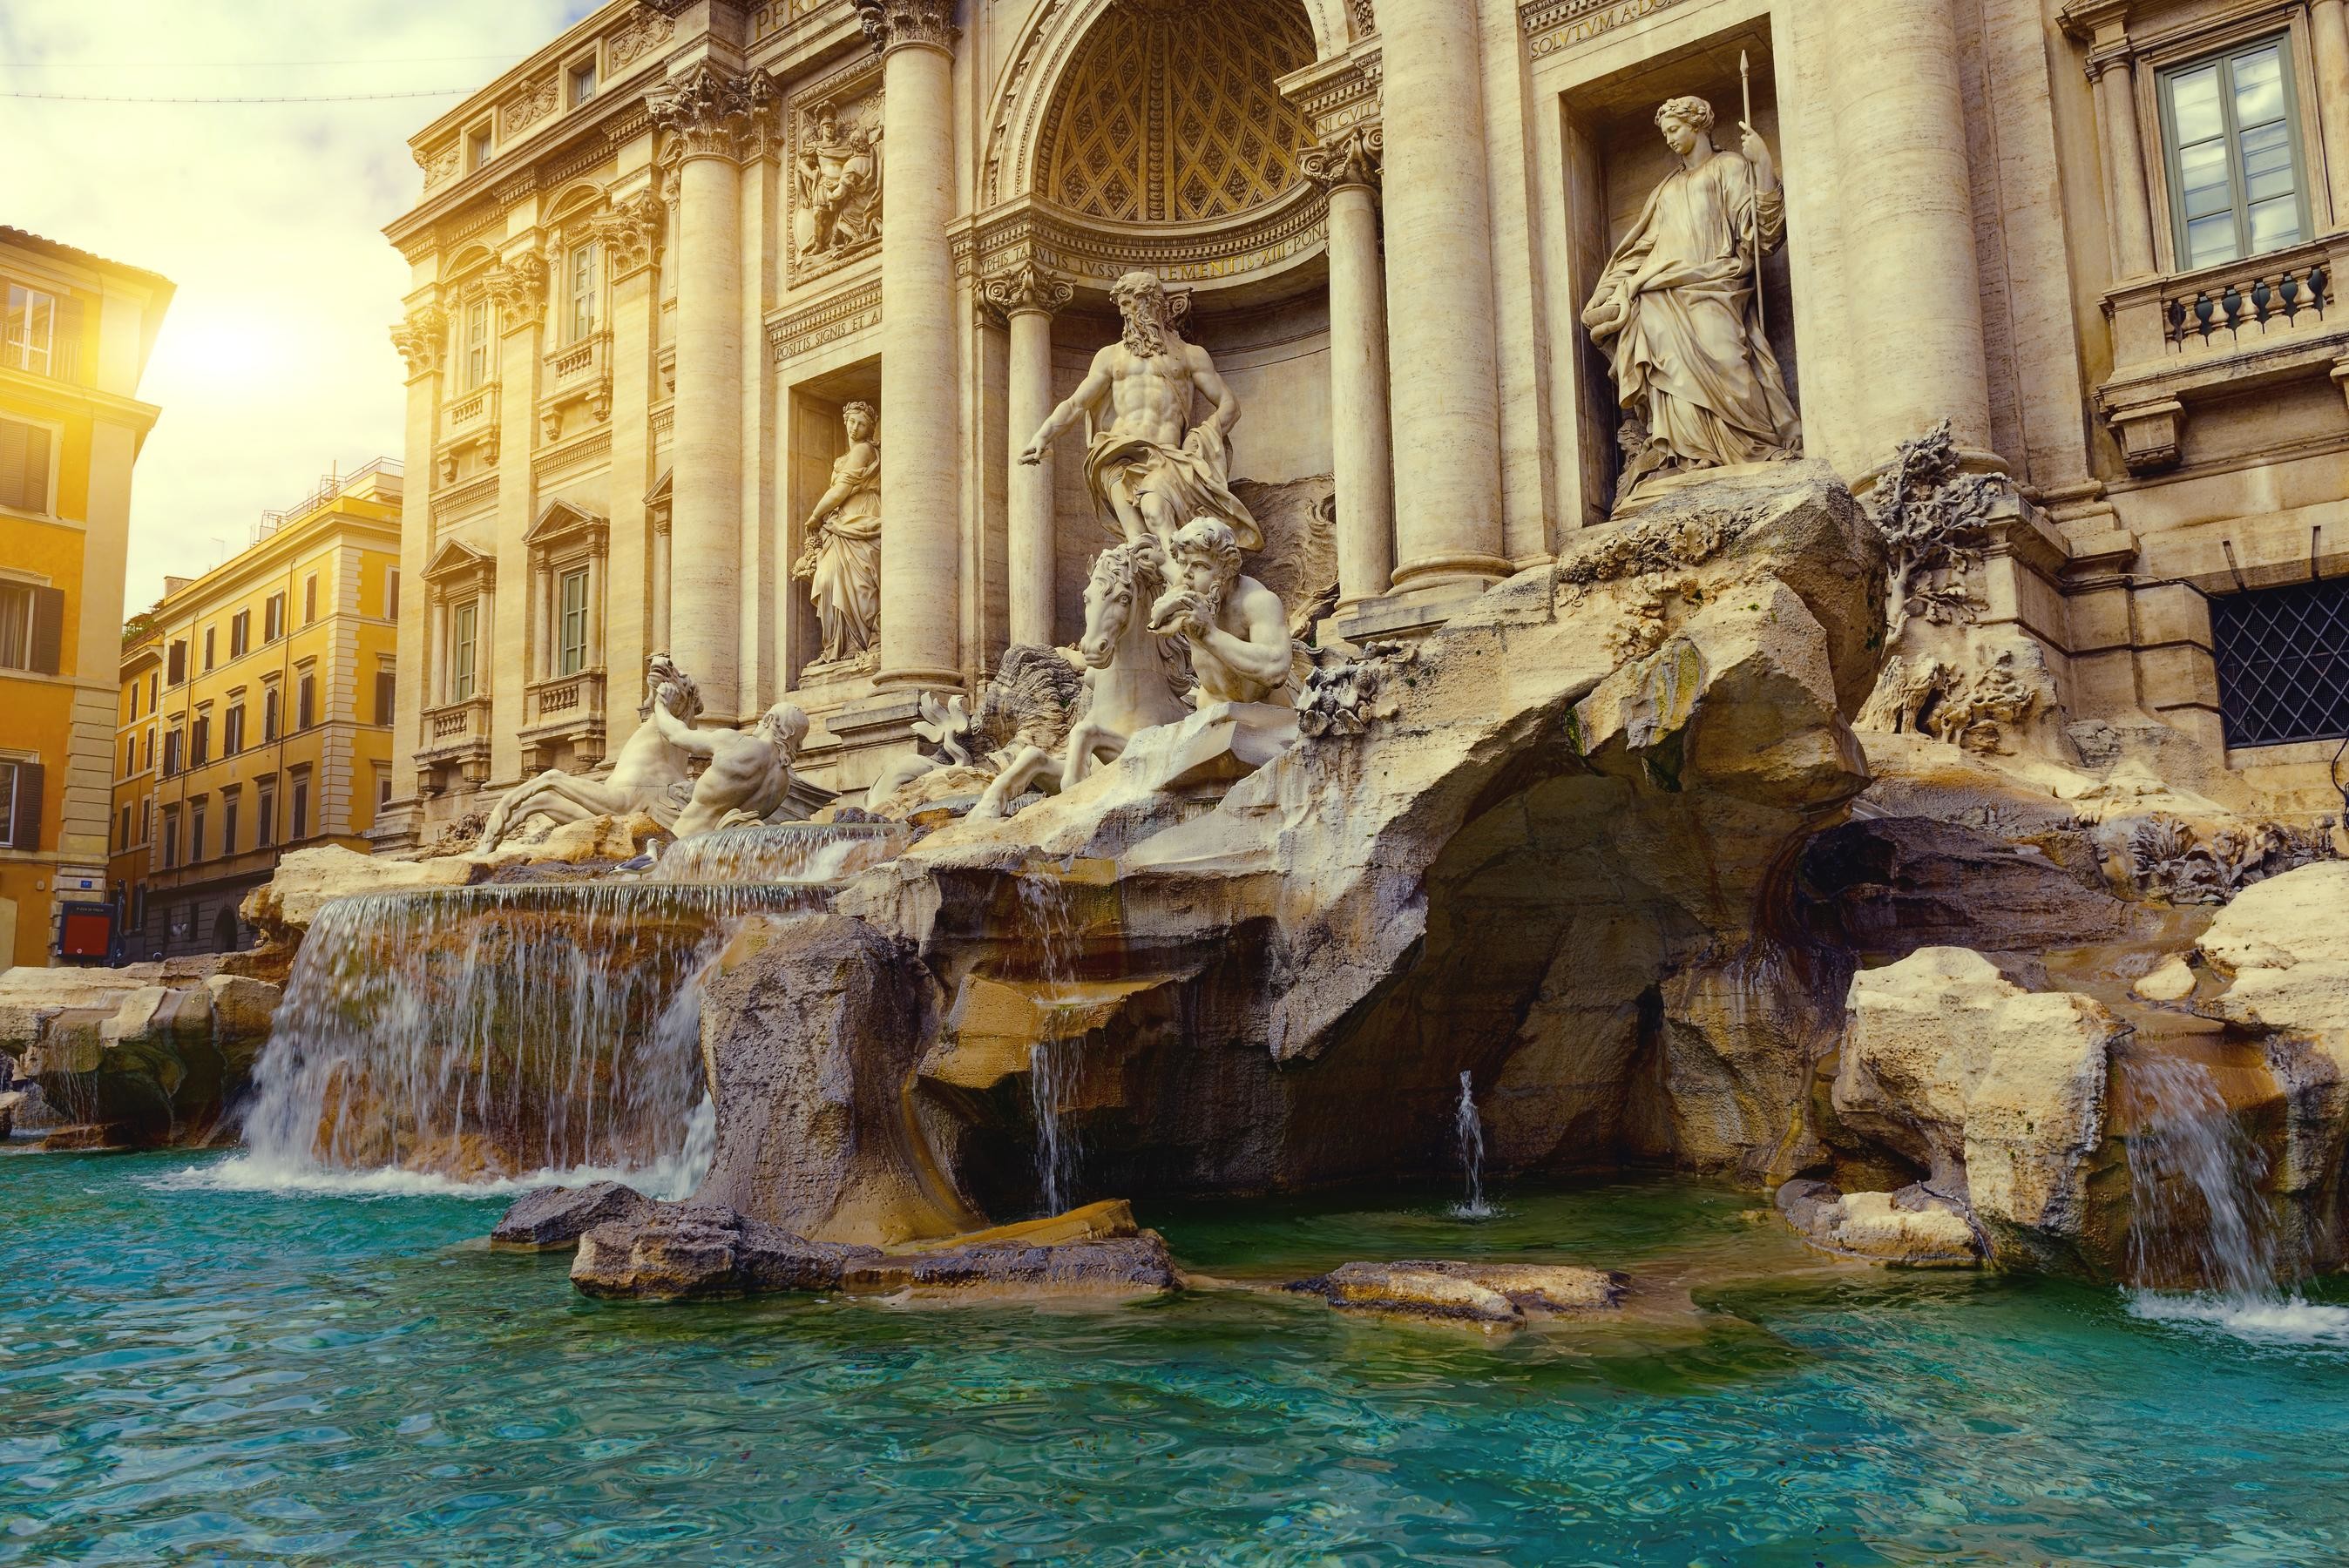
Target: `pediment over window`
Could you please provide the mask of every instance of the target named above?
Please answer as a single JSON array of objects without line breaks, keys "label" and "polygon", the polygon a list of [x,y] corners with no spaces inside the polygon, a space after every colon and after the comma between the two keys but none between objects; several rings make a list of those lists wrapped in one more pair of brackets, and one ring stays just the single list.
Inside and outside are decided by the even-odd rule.
[{"label": "pediment over window", "polygon": [[566,544],[583,544],[600,552],[608,532],[608,520],[571,501],[558,499],[546,503],[524,541],[535,552],[552,552]]},{"label": "pediment over window", "polygon": [[494,580],[496,564],[493,557],[459,540],[450,540],[442,545],[424,568],[422,574],[426,581],[436,585],[451,585],[475,580],[485,584]]}]

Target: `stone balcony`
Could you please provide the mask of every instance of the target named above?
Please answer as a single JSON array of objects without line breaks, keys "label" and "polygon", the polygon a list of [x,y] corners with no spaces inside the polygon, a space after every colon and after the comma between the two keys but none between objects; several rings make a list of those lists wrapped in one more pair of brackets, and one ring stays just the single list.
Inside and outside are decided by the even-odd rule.
[{"label": "stone balcony", "polygon": [[580,342],[547,352],[543,360],[538,407],[542,438],[549,443],[562,438],[572,406],[583,405],[587,415],[598,423],[609,418],[613,385],[611,335],[605,330],[595,332]]},{"label": "stone balcony", "polygon": [[525,704],[526,722],[519,731],[525,774],[561,765],[578,771],[600,762],[604,755],[606,674],[598,667],[533,682],[527,687]]},{"label": "stone balcony", "polygon": [[445,771],[452,769],[470,785],[478,786],[488,779],[491,768],[492,702],[488,696],[484,695],[425,709],[421,716],[421,732],[415,759],[419,769],[430,773],[445,789]]},{"label": "stone balcony", "polygon": [[2157,472],[2178,462],[2184,428],[2197,404],[2290,381],[2328,378],[2349,396],[2349,312],[2337,298],[2342,273],[2349,264],[2349,234],[2334,234],[2315,242],[2197,271],[2145,278],[2111,290],[2103,302],[2113,333],[2114,369],[2095,395],[2133,473]]},{"label": "stone balcony", "polygon": [[434,449],[441,484],[455,480],[460,457],[469,448],[482,448],[484,465],[495,464],[500,438],[501,387],[493,382],[444,401],[440,417],[440,433]]}]

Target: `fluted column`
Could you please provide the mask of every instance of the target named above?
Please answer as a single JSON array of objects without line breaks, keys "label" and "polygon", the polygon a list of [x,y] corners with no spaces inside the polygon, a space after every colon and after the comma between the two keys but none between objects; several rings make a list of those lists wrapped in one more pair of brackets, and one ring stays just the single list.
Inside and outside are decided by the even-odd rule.
[{"label": "fluted column", "polygon": [[1397,589],[1457,581],[1489,582],[1506,575],[1501,500],[1498,356],[1478,16],[1475,0],[1391,0],[1379,7],[1384,75],[1382,106],[1386,144],[1385,218],[1388,293],[1409,304],[1388,322],[1389,363],[1396,369],[1391,401],[1392,449],[1402,456],[1393,473]]},{"label": "fluted column", "polygon": [[739,583],[742,516],[740,494],[742,377],[739,163],[747,141],[770,110],[774,92],[763,71],[737,76],[704,61],[647,98],[648,111],[680,142],[678,286],[672,459],[673,526],[679,539],[672,571],[673,657],[699,685],[707,715],[729,725],[741,717]]},{"label": "fluted column", "polygon": [[671,517],[666,505],[654,518],[651,556],[650,625],[647,642],[649,653],[668,652],[671,628],[670,601]]},{"label": "fluted column", "polygon": [[1303,170],[1328,190],[1331,409],[1340,608],[1387,592],[1394,567],[1392,449],[1388,421],[1387,314],[1380,251],[1377,185],[1382,156],[1382,129],[1376,123],[1354,126],[1330,144],[1306,152]]},{"label": "fluted column", "polygon": [[1989,449],[1989,401],[1958,46],[1951,7],[1921,0],[1833,0],[1833,31],[1867,59],[1834,74],[1848,308],[1836,335],[1854,357],[1854,384],[1865,390],[1855,433],[1862,455],[1870,462],[1889,460],[1898,441],[1923,433],[1946,416],[1960,444],[1980,459]]},{"label": "fluted column", "polygon": [[947,229],[953,217],[952,172],[954,164],[952,0],[854,0],[867,36],[883,57],[886,131],[882,146],[886,211],[882,240],[881,563],[878,686],[898,687],[960,685],[960,530],[956,451],[958,438],[954,271]]},{"label": "fluted column", "polygon": [[2349,229],[2349,7],[2341,0],[2312,0],[2311,26],[2317,104],[2332,201],[2332,229]]},{"label": "fluted column", "polygon": [[[1056,645],[1055,471],[1049,447],[1038,464],[1020,463],[1015,452],[1009,454],[1009,627],[1012,645]],[[1015,445],[1042,425],[1055,407],[1051,356],[1053,316],[1073,298],[1073,287],[1052,273],[1028,263],[986,280],[985,298],[1007,321],[1009,337],[1007,423],[1009,441]]]},{"label": "fluted column", "polygon": [[2113,200],[2115,271],[2118,278],[2133,278],[2152,273],[2155,265],[2147,175],[2134,95],[2132,65],[2126,56],[2092,59],[2090,64],[2105,132],[2106,153]]}]

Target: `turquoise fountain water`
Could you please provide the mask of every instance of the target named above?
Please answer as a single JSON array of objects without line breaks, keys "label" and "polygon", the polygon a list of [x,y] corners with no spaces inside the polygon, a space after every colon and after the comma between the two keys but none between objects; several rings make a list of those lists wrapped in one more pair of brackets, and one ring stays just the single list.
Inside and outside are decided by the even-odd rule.
[{"label": "turquoise fountain water", "polygon": [[1189,1267],[1224,1277],[1293,1277],[1351,1257],[1557,1255],[1630,1268],[1645,1294],[1619,1327],[1499,1337],[1359,1322],[1295,1297],[1225,1290],[1094,1312],[790,1299],[680,1309],[600,1306],[572,1296],[559,1260],[490,1254],[477,1244],[498,1204],[445,1197],[380,1199],[216,1191],[216,1157],[0,1155],[0,1563],[676,1563],[950,1562],[1829,1563],[2314,1563],[2349,1555],[2349,1416],[2341,1352],[2183,1333],[2132,1317],[2114,1292],[1966,1274],[1900,1274],[1816,1265],[1741,1194],[1680,1184],[1508,1193],[1506,1214],[1472,1225],[1448,1214],[1449,1191],[1377,1207],[1286,1201],[1149,1212]]}]

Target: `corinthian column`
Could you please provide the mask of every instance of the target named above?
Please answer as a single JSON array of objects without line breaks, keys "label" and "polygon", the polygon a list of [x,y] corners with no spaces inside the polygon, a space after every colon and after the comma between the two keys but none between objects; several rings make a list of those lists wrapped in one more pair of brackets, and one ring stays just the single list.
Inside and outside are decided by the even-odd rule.
[{"label": "corinthian column", "polygon": [[2091,59],[2089,67],[2104,125],[2115,230],[2114,258],[2116,277],[2138,277],[2155,270],[2146,171],[2137,116],[2131,63],[2126,56]]},{"label": "corinthian column", "polygon": [[1845,242],[1849,321],[1837,336],[1856,360],[1861,455],[1871,463],[1890,459],[1895,445],[1949,418],[1960,446],[1986,459],[1990,431],[1988,391],[1958,43],[1951,7],[1917,0],[1834,0],[1833,36],[1845,40],[1853,57],[1833,74]]},{"label": "corinthian column", "polygon": [[675,660],[699,683],[706,712],[715,722],[731,725],[742,716],[739,685],[742,363],[740,328],[740,159],[772,102],[773,88],[762,71],[738,76],[705,61],[647,98],[647,110],[680,144],[678,288],[672,460],[676,548],[671,585]]},{"label": "corinthian column", "polygon": [[1403,456],[1394,473],[1398,589],[1455,581],[1487,583],[1506,575],[1501,500],[1498,361],[1478,8],[1473,0],[1391,0],[1379,7],[1384,75],[1382,107],[1386,149],[1385,212],[1388,293],[1408,305],[1388,323],[1389,359],[1398,371],[1392,397],[1393,449]]},{"label": "corinthian column", "polygon": [[[1012,645],[1055,645],[1055,490],[1053,459],[1049,444],[1040,462],[1024,465],[1009,453],[1009,623]],[[1009,334],[1008,428],[1014,442],[1043,424],[1055,408],[1051,358],[1052,317],[1073,298],[1071,284],[1034,265],[1023,265],[985,281],[985,298],[1007,321]]]},{"label": "corinthian column", "polygon": [[876,686],[903,687],[960,686],[960,569],[954,273],[947,229],[953,217],[953,0],[854,0],[867,36],[883,57],[885,132],[882,147],[885,216],[882,244],[882,507],[880,651]]},{"label": "corinthian column", "polygon": [[1388,422],[1387,316],[1378,236],[1378,183],[1382,150],[1382,129],[1374,123],[1351,128],[1328,146],[1308,150],[1302,160],[1304,172],[1328,190],[1332,438],[1341,608],[1387,592],[1394,566],[1392,449]]}]

